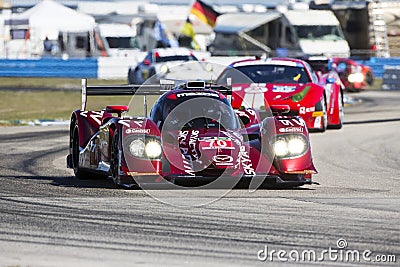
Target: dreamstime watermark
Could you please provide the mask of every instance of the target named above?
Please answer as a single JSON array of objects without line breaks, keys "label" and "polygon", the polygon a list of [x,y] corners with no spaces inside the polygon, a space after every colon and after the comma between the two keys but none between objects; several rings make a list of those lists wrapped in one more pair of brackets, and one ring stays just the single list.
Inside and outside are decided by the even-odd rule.
[{"label": "dreamstime watermark", "polygon": [[397,260],[396,255],[390,254],[375,254],[370,250],[366,250],[348,249],[348,244],[345,239],[339,238],[336,243],[336,247],[330,247],[327,249],[320,250],[308,249],[299,250],[295,249],[289,250],[280,250],[270,249],[267,245],[262,249],[257,252],[257,259],[260,261],[273,262],[271,261],[286,262],[322,262],[326,261],[339,262],[360,262],[383,263],[395,263]]}]

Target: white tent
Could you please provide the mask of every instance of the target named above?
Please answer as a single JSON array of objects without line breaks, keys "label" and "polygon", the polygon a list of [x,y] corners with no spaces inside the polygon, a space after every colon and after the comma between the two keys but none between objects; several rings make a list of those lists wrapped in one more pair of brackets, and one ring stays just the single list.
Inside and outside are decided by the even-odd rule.
[{"label": "white tent", "polygon": [[95,25],[95,20],[92,16],[78,12],[61,4],[51,0],[45,0],[22,13],[12,15],[10,24],[28,24],[30,29],[40,33],[42,39],[46,36],[51,36],[58,35],[58,32],[77,32],[92,31]]}]

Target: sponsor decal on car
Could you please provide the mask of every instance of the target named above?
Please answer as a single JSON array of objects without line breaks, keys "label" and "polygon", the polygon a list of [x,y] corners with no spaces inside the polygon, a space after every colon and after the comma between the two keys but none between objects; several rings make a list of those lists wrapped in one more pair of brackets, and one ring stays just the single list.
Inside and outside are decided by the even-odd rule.
[{"label": "sponsor decal on car", "polygon": [[295,86],[280,86],[274,85],[272,91],[276,93],[288,93],[293,92],[297,89],[296,88]]},{"label": "sponsor decal on car", "polygon": [[247,93],[254,94],[263,93],[268,91],[268,88],[267,88],[265,83],[252,83],[244,90],[246,94]]},{"label": "sponsor decal on car", "polygon": [[305,114],[310,112],[314,112],[315,111],[315,107],[307,107],[309,108],[304,107],[300,107],[299,110],[299,114]]},{"label": "sponsor decal on car", "polygon": [[194,169],[193,171],[192,165],[189,161],[187,157],[184,157],[186,156],[182,154],[182,160],[183,166],[185,173],[191,176],[195,176]]},{"label": "sponsor decal on car", "polygon": [[324,112],[322,111],[317,111],[312,113],[312,117],[320,117],[324,116]]},{"label": "sponsor decal on car", "polygon": [[284,133],[302,132],[305,130],[301,127],[288,127],[286,128],[281,128],[280,127],[279,132]]},{"label": "sponsor decal on car", "polygon": [[175,95],[179,98],[182,97],[201,96],[209,96],[219,98],[219,94],[210,92],[185,92],[183,93],[179,93]]},{"label": "sponsor decal on car", "polygon": [[181,131],[179,132],[178,141],[179,146],[182,153],[183,154],[191,157],[196,160],[200,158],[200,156],[196,148],[196,144],[198,139],[199,131],[197,130],[184,130],[186,131]]},{"label": "sponsor decal on car", "polygon": [[199,159],[199,156],[196,149],[196,145],[198,138],[199,132],[198,130],[194,130],[190,132],[192,133],[191,134],[189,140],[189,151],[192,156],[196,159]]},{"label": "sponsor decal on car", "polygon": [[150,133],[150,129],[133,128],[132,128],[128,129],[125,130],[126,134],[148,134]]},{"label": "sponsor decal on car", "polygon": [[244,173],[248,175],[254,175],[256,174],[251,162],[250,157],[247,151],[246,150],[245,146],[241,146],[240,149],[240,151],[237,159],[237,163],[241,165],[243,168]]}]

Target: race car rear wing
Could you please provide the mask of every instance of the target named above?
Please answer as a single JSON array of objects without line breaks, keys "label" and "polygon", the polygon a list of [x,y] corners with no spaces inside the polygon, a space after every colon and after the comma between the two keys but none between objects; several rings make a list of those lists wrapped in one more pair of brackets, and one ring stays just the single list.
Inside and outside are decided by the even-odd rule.
[{"label": "race car rear wing", "polygon": [[218,91],[225,95],[231,95],[232,93],[231,88],[213,84],[208,84],[203,81],[188,81],[160,80],[160,84],[130,85],[101,85],[87,86],[87,79],[82,79],[82,105],[81,109],[83,112],[86,108],[87,96],[112,96],[135,95],[140,95],[144,96],[144,103],[146,111],[147,109],[147,103],[146,96],[151,95],[161,95],[170,90],[177,87],[175,82],[180,82],[179,88],[184,89],[190,90],[199,89],[206,89]]}]

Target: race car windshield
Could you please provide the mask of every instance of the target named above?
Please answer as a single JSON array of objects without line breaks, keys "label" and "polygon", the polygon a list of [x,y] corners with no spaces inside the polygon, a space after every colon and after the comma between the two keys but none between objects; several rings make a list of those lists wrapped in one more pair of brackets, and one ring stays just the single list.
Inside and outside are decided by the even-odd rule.
[{"label": "race car windshield", "polygon": [[322,60],[320,61],[309,61],[309,63],[311,66],[315,71],[328,72],[329,70],[328,64],[329,64],[327,60],[326,61]]},{"label": "race car windshield", "polygon": [[[256,83],[305,83],[311,82],[311,80],[307,73],[306,69],[303,67],[288,66],[280,65],[251,65],[247,66],[240,66],[235,68],[242,73],[253,82]],[[232,83],[242,83],[240,80],[243,80],[243,77],[238,77],[239,81],[235,79],[238,75],[232,77]],[[248,83],[248,80],[245,79],[244,83]],[[228,72],[225,76],[229,76]]]},{"label": "race car windshield", "polygon": [[190,55],[173,55],[175,56],[170,56],[156,57],[155,60],[156,63],[172,61],[185,61],[196,60],[196,59],[194,56]]},{"label": "race car windshield", "polygon": [[[222,99],[211,97],[206,97],[203,96],[199,97],[184,97],[176,99],[166,99],[164,104],[163,113],[163,121],[165,121],[168,115],[168,121],[167,123],[179,125],[183,124],[183,128],[197,129],[212,128],[235,130],[239,129],[240,125],[234,112],[227,99]],[[187,100],[196,100],[190,102]]]}]

